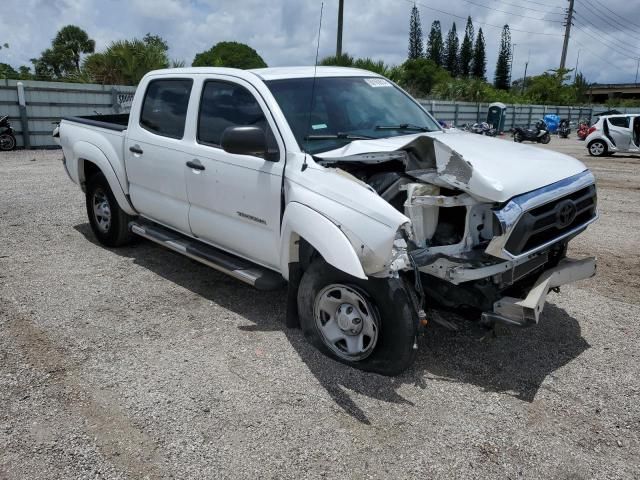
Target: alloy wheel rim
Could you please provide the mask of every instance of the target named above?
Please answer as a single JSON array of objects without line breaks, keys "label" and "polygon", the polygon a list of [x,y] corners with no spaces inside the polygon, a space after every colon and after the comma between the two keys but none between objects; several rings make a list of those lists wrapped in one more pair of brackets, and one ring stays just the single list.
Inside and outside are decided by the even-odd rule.
[{"label": "alloy wheel rim", "polygon": [[379,332],[379,322],[376,310],[363,294],[352,287],[340,284],[331,284],[319,292],[314,303],[314,317],[316,326],[325,345],[340,358],[350,361],[358,361],[367,358],[374,350],[378,340]]},{"label": "alloy wheel rim", "polygon": [[111,223],[111,208],[106,193],[101,189],[96,189],[93,195],[92,200],[94,218],[98,229],[103,233],[108,233]]},{"label": "alloy wheel rim", "polygon": [[603,153],[604,149],[604,147],[600,142],[596,142],[592,144],[590,148],[591,149],[591,153],[595,155],[599,155]]}]

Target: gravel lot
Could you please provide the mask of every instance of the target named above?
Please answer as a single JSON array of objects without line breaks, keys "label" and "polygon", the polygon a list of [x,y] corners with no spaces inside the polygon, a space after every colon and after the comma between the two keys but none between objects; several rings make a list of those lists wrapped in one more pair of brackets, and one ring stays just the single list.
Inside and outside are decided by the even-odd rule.
[{"label": "gravel lot", "polygon": [[582,142],[553,139],[549,147],[583,158],[598,176],[601,219],[572,243],[571,254],[599,256],[599,275],[552,295],[538,327],[489,335],[475,324],[459,320],[460,330],[454,333],[432,323],[419,342],[420,354],[413,369],[394,379],[349,369],[320,355],[305,343],[300,331],[284,328],[285,291],[265,294],[143,240],[119,251],[96,245],[85,217],[83,193],[67,179],[59,160],[61,151],[26,151],[0,154],[0,479],[127,478],[511,478],[638,478],[640,467],[640,375],[638,338],[640,333],[640,157],[618,155],[601,160],[588,159]]}]

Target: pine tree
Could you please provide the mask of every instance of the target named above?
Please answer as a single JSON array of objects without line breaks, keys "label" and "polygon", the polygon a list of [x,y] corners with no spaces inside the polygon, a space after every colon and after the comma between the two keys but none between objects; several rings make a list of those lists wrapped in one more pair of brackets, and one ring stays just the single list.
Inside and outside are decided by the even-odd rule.
[{"label": "pine tree", "polygon": [[479,28],[478,34],[475,42],[474,49],[472,67],[472,73],[473,77],[484,80],[486,80],[486,56],[484,34],[483,36],[482,28]]},{"label": "pine tree", "polygon": [[426,55],[428,59],[432,60],[436,65],[441,66],[443,65],[444,49],[444,45],[442,35],[440,22],[436,20],[432,24],[427,45],[427,51]]},{"label": "pine tree", "polygon": [[419,11],[415,4],[414,5],[411,12],[410,21],[409,46],[408,51],[408,59],[416,59],[424,56],[424,52],[421,23]]},{"label": "pine tree", "polygon": [[452,76],[455,77],[459,74],[458,54],[459,46],[459,41],[455,21],[448,33],[445,48],[444,61],[445,59],[445,66]]},{"label": "pine tree", "polygon": [[466,25],[464,38],[461,45],[458,65],[460,74],[463,77],[468,77],[471,72],[474,53],[473,49],[474,33],[474,29],[471,18],[469,15]]},{"label": "pine tree", "polygon": [[494,85],[497,89],[508,90],[510,86],[510,80],[511,42],[511,38],[508,25],[504,25],[501,36],[501,40],[499,53],[496,65],[494,80]]}]

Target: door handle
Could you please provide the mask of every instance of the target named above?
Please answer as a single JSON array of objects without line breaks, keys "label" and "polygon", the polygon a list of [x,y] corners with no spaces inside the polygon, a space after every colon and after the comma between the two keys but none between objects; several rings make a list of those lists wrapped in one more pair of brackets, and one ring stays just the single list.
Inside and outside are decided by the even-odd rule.
[{"label": "door handle", "polygon": [[204,165],[201,164],[199,160],[195,159],[191,161],[187,161],[186,164],[189,168],[191,168],[195,170],[199,170],[201,171],[205,170],[205,169]]},{"label": "door handle", "polygon": [[129,147],[130,152],[137,154],[143,154],[143,151],[138,144],[133,146]]}]

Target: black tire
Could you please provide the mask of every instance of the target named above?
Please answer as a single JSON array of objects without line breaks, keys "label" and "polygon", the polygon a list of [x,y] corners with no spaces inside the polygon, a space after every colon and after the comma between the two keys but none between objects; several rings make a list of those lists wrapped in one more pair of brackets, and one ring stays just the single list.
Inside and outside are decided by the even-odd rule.
[{"label": "black tire", "polygon": [[4,134],[0,135],[0,150],[5,151],[11,151],[15,149],[16,147],[16,140],[14,136],[10,134]]},{"label": "black tire", "polygon": [[597,157],[601,157],[609,154],[607,144],[603,140],[597,139],[590,142],[587,147],[588,151],[591,156]]},{"label": "black tire", "polygon": [[[129,243],[133,237],[129,230],[128,224],[133,218],[121,209],[116,200],[110,187],[108,182],[102,172],[97,172],[86,182],[86,203],[87,213],[92,231],[100,243],[108,247],[118,247]],[[103,199],[109,207],[109,221],[107,226],[103,218],[96,214],[94,204],[99,198]]]},{"label": "black tire", "polygon": [[546,144],[550,143],[551,138],[549,133],[545,133],[540,139],[540,141],[542,144]]},{"label": "black tire", "polygon": [[522,141],[522,137],[520,133],[518,132],[514,132],[513,139],[514,137],[514,142],[521,143]]},{"label": "black tire", "polygon": [[[301,326],[305,336],[312,345],[325,354],[345,364],[355,368],[384,375],[396,375],[407,369],[414,361],[416,354],[414,347],[418,329],[418,319],[402,280],[397,278],[360,280],[336,269],[320,258],[313,261],[304,273],[299,287],[297,303]],[[334,285],[339,285],[356,292],[366,299],[373,310],[377,324],[377,341],[365,358],[351,360],[336,354],[325,339],[316,320],[316,302],[327,288]]]}]

